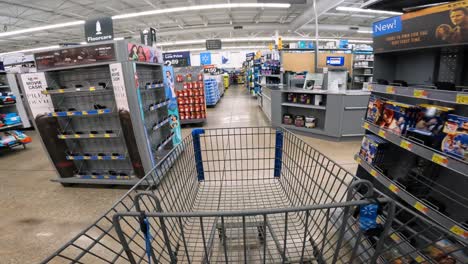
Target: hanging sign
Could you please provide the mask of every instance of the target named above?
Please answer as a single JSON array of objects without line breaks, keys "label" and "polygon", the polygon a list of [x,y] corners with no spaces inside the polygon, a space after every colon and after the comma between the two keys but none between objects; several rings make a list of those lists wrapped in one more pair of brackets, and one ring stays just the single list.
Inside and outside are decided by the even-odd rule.
[{"label": "hanging sign", "polygon": [[219,39],[214,39],[210,40],[206,40],[206,50],[217,50],[221,49],[222,45],[221,40]]},{"label": "hanging sign", "polygon": [[85,34],[85,40],[89,43],[103,41],[108,41],[114,39],[113,26],[113,21],[111,17],[103,17],[96,19],[90,20],[86,20],[84,28]]},{"label": "hanging sign", "polygon": [[411,12],[376,22],[373,25],[373,44],[375,53],[379,53],[399,50],[452,45],[462,45],[468,43],[468,0],[463,0]]},{"label": "hanging sign", "polygon": [[175,52],[163,53],[163,59],[165,64],[168,65],[175,67],[183,67],[190,66],[190,54],[189,50],[184,52]]},{"label": "hanging sign", "polygon": [[211,64],[211,53],[209,52],[203,52],[205,53],[200,53],[200,64],[203,65],[207,65]]}]

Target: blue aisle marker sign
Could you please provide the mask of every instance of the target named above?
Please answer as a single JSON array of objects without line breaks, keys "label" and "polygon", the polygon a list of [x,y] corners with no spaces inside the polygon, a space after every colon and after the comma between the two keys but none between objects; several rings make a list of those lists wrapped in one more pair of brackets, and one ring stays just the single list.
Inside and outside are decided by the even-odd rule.
[{"label": "blue aisle marker sign", "polygon": [[204,53],[200,53],[200,64],[203,65],[207,65],[211,64],[211,54],[210,52],[206,52]]}]

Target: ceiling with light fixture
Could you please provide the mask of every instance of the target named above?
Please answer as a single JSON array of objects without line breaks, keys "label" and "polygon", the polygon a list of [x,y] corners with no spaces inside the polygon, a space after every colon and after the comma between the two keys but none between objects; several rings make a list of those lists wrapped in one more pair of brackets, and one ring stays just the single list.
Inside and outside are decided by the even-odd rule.
[{"label": "ceiling with light fixture", "polygon": [[[236,1],[222,0],[168,0],[164,1],[156,0],[37,0],[33,1],[13,0],[0,0],[0,53],[54,45],[62,43],[79,43],[85,41],[82,21],[103,16],[110,16],[114,18],[114,37],[132,38],[139,41],[139,31],[144,28],[153,27],[157,29],[158,42],[162,43],[165,50],[202,47],[205,39],[219,38],[225,40],[223,47],[268,44],[276,30],[286,40],[294,41],[299,38],[313,38],[315,33],[315,17],[313,11],[313,0],[240,0]],[[338,38],[369,40],[372,22],[392,16],[392,14],[359,11],[354,9],[362,6],[364,0],[317,0],[319,35],[321,39]],[[289,5],[269,7],[266,3],[280,3]],[[250,3],[257,5],[237,7],[236,4],[248,5]],[[61,23],[68,23],[65,27]],[[50,27],[57,24],[55,28]]]}]

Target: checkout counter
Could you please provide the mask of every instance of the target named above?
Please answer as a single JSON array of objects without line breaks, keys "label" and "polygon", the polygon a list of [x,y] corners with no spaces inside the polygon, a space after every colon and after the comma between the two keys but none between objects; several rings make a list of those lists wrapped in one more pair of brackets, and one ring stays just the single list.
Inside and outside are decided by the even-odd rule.
[{"label": "checkout counter", "polygon": [[264,86],[262,90],[262,95],[259,103],[263,111],[271,122],[272,126],[277,127],[281,126],[303,135],[323,137],[339,140],[343,138],[356,137],[361,137],[365,134],[362,125],[367,108],[370,92],[359,90],[347,90],[347,71],[342,68],[334,68],[325,73],[320,73],[308,74],[303,78],[285,78],[287,83],[282,86],[277,87]]}]

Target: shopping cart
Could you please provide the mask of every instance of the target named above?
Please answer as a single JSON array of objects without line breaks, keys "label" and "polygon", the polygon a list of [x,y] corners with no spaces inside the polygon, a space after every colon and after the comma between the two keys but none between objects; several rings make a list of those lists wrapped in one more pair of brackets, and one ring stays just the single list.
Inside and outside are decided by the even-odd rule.
[{"label": "shopping cart", "polygon": [[[120,200],[100,219],[44,261],[44,263],[407,263],[436,263],[443,258],[465,264],[466,245],[463,241],[457,240],[451,232],[443,229],[436,224],[374,190],[368,181],[359,180],[296,136],[283,129],[261,128],[228,128],[224,129],[196,129],[147,175]],[[437,250],[437,255],[432,255],[423,250],[429,249]]]}]

